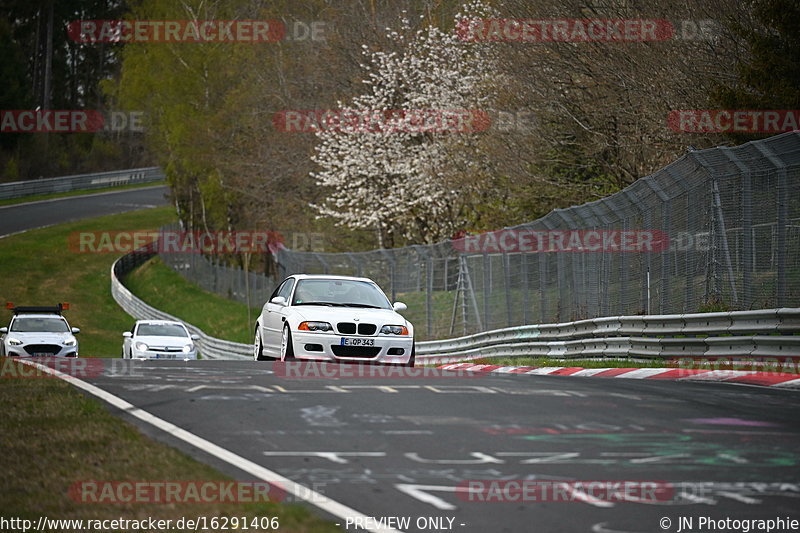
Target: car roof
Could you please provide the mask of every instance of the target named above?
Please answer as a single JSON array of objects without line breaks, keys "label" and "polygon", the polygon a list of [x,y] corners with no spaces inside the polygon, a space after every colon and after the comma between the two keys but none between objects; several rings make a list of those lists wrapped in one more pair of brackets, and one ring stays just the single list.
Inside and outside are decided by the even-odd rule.
[{"label": "car roof", "polygon": [[364,277],[358,277],[338,275],[316,274],[294,274],[288,277],[293,277],[299,280],[304,279],[324,279],[341,280],[360,281],[364,282],[375,283],[372,279]]},{"label": "car roof", "polygon": [[166,320],[159,320],[155,319],[153,320],[137,320],[136,323],[137,325],[142,324],[165,325],[165,324],[178,325],[184,326],[183,322],[178,321]]}]

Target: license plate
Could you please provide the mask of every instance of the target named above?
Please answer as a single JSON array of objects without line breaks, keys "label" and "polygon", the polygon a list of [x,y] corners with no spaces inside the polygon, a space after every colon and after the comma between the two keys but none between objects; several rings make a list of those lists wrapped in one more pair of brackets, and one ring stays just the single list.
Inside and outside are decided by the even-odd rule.
[{"label": "license plate", "polygon": [[340,344],[344,346],[374,346],[374,339],[368,338],[354,338],[342,337]]},{"label": "license plate", "polygon": [[38,357],[46,357],[51,355],[50,353],[44,352],[37,352],[33,354],[33,356]]}]

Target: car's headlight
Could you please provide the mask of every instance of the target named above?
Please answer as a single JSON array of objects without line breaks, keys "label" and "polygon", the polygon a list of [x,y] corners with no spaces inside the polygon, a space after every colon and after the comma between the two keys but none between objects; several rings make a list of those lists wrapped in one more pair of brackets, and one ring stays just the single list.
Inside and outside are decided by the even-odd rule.
[{"label": "car's headlight", "polygon": [[23,344],[23,341],[20,340],[15,338],[8,338],[7,340],[9,344],[10,345],[14,346],[18,346]]},{"label": "car's headlight", "polygon": [[76,339],[73,337],[71,337],[67,339],[62,343],[66,346],[75,346],[77,343]]},{"label": "car's headlight", "polygon": [[304,331],[310,331],[314,332],[319,331],[323,332],[332,331],[333,329],[330,323],[326,322],[314,321],[301,322],[298,328],[299,330]]},{"label": "car's headlight", "polygon": [[380,334],[402,335],[408,335],[408,330],[406,326],[396,325],[386,325],[381,328]]},{"label": "car's headlight", "polygon": [[183,346],[182,351],[184,353],[188,353],[194,350],[194,345],[192,344],[188,344]]},{"label": "car's headlight", "polygon": [[136,350],[141,351],[146,351],[149,349],[148,345],[142,342],[136,342],[135,345]]}]

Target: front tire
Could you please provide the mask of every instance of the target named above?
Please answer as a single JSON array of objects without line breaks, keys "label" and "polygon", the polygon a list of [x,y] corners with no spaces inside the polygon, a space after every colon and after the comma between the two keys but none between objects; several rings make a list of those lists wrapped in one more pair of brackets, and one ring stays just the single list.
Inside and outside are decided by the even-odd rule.
[{"label": "front tire", "polygon": [[288,325],[284,327],[281,340],[280,357],[280,361],[284,361],[289,360],[294,358],[293,346],[292,341],[291,334]]},{"label": "front tire", "polygon": [[254,361],[263,361],[267,359],[263,354],[263,346],[259,332],[259,329],[257,325],[255,332],[254,347]]},{"label": "front tire", "polygon": [[408,367],[414,368],[415,364],[415,346],[416,345],[412,346],[412,350],[411,355],[408,362],[403,366]]}]

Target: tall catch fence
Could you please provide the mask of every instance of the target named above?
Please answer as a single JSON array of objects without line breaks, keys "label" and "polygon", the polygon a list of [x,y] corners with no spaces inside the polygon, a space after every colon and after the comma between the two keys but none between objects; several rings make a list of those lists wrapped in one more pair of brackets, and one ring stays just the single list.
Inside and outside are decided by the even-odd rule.
[{"label": "tall catch fence", "polygon": [[[798,306],[800,299],[800,132],[792,132],[732,148],[724,147],[688,152],[677,161],[606,198],[575,207],[555,210],[537,221],[497,231],[434,244],[351,253],[322,253],[281,250],[276,254],[280,274],[319,273],[365,276],[374,279],[395,300],[409,304],[405,315],[415,324],[418,340],[451,337],[524,324],[551,323],[617,315],[689,313],[717,309],[742,310]],[[276,281],[252,274],[260,281],[201,257],[189,257],[164,259],[186,277],[219,294],[243,301],[248,295],[255,307],[267,299]]]}]

